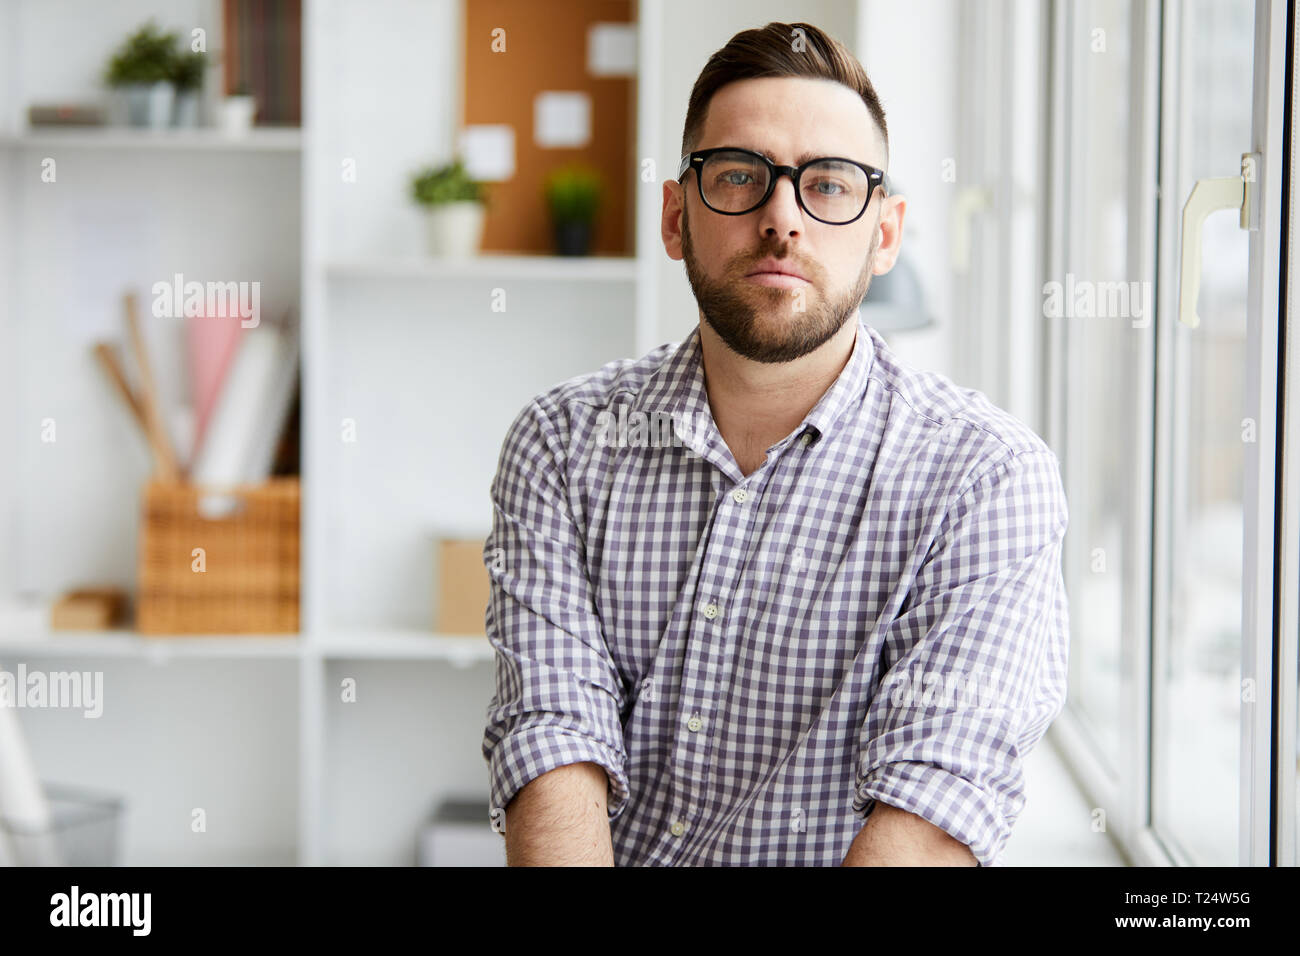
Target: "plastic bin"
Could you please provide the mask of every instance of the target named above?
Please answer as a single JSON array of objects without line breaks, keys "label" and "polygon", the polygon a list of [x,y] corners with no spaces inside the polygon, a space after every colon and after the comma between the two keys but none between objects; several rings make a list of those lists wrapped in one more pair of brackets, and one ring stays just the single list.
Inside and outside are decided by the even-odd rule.
[{"label": "plastic bin", "polygon": [[[103,867],[119,865],[120,832],[125,808],[124,800],[118,796],[75,786],[45,783],[43,787],[51,813],[50,831],[34,831],[0,817],[0,830],[16,863],[23,864]],[[57,857],[48,864],[41,863],[52,853]]]}]

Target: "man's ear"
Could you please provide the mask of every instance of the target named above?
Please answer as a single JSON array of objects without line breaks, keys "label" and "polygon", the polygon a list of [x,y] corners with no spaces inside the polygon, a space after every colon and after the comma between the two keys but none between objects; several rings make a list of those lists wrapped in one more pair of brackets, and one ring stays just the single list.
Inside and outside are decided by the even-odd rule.
[{"label": "man's ear", "polygon": [[683,259],[682,241],[683,215],[685,196],[682,185],[673,180],[663,182],[663,204],[661,220],[661,235],[667,255],[670,259],[678,261]]},{"label": "man's ear", "polygon": [[901,195],[887,197],[878,226],[881,236],[872,269],[873,275],[883,275],[892,269],[900,252],[906,206],[906,199]]}]

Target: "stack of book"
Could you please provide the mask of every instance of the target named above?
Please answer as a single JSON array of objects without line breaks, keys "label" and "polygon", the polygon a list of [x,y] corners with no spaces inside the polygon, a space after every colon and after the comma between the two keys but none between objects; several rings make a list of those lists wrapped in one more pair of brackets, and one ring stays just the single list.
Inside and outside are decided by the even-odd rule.
[{"label": "stack of book", "polygon": [[225,94],[252,93],[258,104],[256,123],[262,125],[301,126],[301,0],[224,0],[223,25],[225,40]]},{"label": "stack of book", "polygon": [[[259,326],[246,328],[240,315],[223,306],[212,313],[187,316],[187,353],[183,358],[190,395],[181,415],[166,407],[155,382],[154,365],[147,351],[135,296],[128,293],[124,301],[130,345],[140,385],[131,382],[114,341],[98,342],[94,351],[124,406],[133,415],[154,458],[154,476],[167,481],[187,481],[196,485],[258,484],[282,469],[296,470],[296,456],[285,453],[286,438],[296,443],[296,432],[285,428],[297,408],[298,374],[298,326],[292,310],[278,322],[261,321]],[[168,364],[182,357],[165,355]],[[175,422],[189,423],[178,429]]]}]

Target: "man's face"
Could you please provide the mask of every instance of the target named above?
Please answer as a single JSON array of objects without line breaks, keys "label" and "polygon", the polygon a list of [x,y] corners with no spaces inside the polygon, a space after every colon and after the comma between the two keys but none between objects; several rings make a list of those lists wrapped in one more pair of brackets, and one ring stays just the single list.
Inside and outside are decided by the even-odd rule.
[{"label": "man's face", "polygon": [[[893,265],[901,232],[901,198],[895,209],[877,189],[864,216],[847,225],[827,225],[807,215],[798,205],[790,178],[780,176],[767,203],[753,212],[737,216],[719,214],[702,205],[693,171],[680,183],[665,184],[664,239],[670,258],[684,258],[688,278],[704,320],[733,351],[756,362],[791,362],[821,346],[855,316],[873,275],[884,273]],[[846,157],[884,169],[885,147],[864,103],[851,89],[829,81],[800,78],[759,78],[731,83],[714,94],[697,147],[738,146],[762,152],[778,164],[796,165],[802,154]],[[751,276],[769,257],[807,281]]]}]

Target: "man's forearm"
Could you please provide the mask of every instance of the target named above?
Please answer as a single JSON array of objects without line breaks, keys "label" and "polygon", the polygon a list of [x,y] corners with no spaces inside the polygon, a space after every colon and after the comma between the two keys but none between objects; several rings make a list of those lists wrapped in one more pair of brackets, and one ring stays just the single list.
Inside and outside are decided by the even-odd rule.
[{"label": "man's forearm", "polygon": [[613,854],[607,807],[607,774],[598,764],[585,762],[559,767],[536,778],[523,787],[507,807],[505,829],[508,866],[613,866]]},{"label": "man's forearm", "polygon": [[882,803],[878,802],[854,840],[841,866],[978,866],[978,862],[969,849],[942,830],[916,815]]}]

